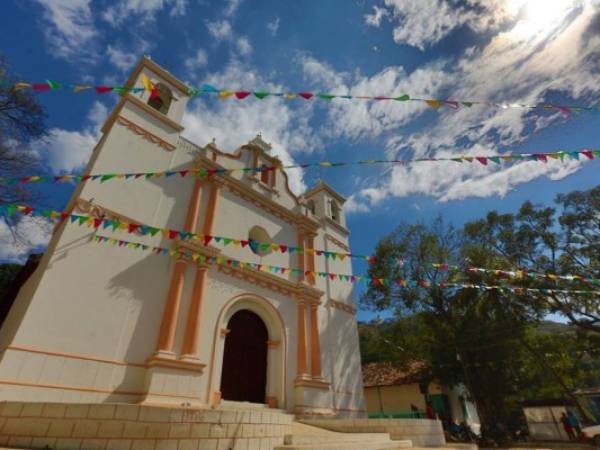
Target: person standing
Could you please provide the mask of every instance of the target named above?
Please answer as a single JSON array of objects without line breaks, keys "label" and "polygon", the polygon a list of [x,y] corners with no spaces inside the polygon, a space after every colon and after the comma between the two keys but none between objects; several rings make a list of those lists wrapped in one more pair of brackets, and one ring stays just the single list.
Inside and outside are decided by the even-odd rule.
[{"label": "person standing", "polygon": [[577,418],[573,412],[572,411],[568,411],[567,416],[568,422],[572,429],[574,434],[577,439],[581,437],[581,427],[579,422]]},{"label": "person standing", "polygon": [[569,440],[575,440],[575,435],[573,429],[573,428],[570,423],[569,419],[565,413],[563,412],[561,416],[560,420],[567,435]]}]

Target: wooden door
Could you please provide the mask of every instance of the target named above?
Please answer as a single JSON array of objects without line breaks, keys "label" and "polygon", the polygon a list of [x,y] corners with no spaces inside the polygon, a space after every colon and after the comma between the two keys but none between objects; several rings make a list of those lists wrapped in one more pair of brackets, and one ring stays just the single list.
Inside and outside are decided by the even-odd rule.
[{"label": "wooden door", "polygon": [[265,403],[265,399],[267,364],[267,349],[268,331],[262,319],[256,314],[248,310],[240,310],[233,315],[226,326],[230,330],[225,339],[221,385],[222,398],[226,400],[239,401],[245,401],[255,403]]}]

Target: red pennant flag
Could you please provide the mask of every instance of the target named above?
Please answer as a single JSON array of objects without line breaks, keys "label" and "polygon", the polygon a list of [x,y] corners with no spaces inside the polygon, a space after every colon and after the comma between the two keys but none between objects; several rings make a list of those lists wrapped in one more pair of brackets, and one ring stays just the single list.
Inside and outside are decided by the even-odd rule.
[{"label": "red pennant flag", "polygon": [[133,233],[134,232],[138,230],[140,226],[139,224],[135,224],[131,223],[128,227],[128,231],[129,233]]},{"label": "red pennant flag", "polygon": [[203,241],[205,246],[207,246],[211,241],[213,237],[214,236],[208,235],[204,235]]},{"label": "red pennant flag", "polygon": [[34,91],[40,91],[38,92],[50,90],[50,86],[48,84],[44,83],[33,83],[31,86]]},{"label": "red pennant flag", "polygon": [[245,248],[249,243],[250,242],[246,240],[242,240],[240,241],[242,248]]},{"label": "red pennant flag", "polygon": [[380,283],[378,278],[372,278],[372,285],[374,286],[378,286]]},{"label": "red pennant flag", "polygon": [[544,154],[535,154],[536,158],[540,161],[547,162],[547,156]]},{"label": "red pennant flag", "polygon": [[153,99],[158,98],[158,90],[157,88],[153,86],[151,90],[150,99]]},{"label": "red pennant flag", "polygon": [[102,219],[97,218],[95,219],[94,220],[93,227],[96,228],[97,228],[101,225],[102,221]]},{"label": "red pennant flag", "polygon": [[170,239],[175,239],[179,235],[178,231],[174,230],[168,230],[168,235]]},{"label": "red pennant flag", "polygon": [[112,87],[106,86],[97,86],[95,89],[98,94],[103,94],[107,93],[112,92]]},{"label": "red pennant flag", "polygon": [[60,222],[62,222],[66,220],[66,219],[71,215],[65,212],[62,212],[60,215]]},{"label": "red pennant flag", "polygon": [[286,252],[288,248],[287,245],[280,245],[279,247],[281,252],[283,253],[287,253]]},{"label": "red pennant flag", "polygon": [[335,280],[336,276],[335,274],[331,273],[329,274],[328,274],[330,279],[333,280]]},{"label": "red pennant flag", "polygon": [[298,94],[301,97],[307,100],[308,100],[313,97],[313,94],[308,92],[302,92]]},{"label": "red pennant flag", "polygon": [[178,173],[183,177],[185,177],[189,172],[189,170],[183,170]]},{"label": "red pennant flag", "polygon": [[587,157],[589,160],[594,159],[594,156],[592,151],[587,150],[585,151],[580,152]]},{"label": "red pennant flag", "polygon": [[247,91],[236,91],[235,94],[236,98],[241,99],[243,99],[250,95],[251,93]]},{"label": "red pennant flag", "polygon": [[477,162],[478,161],[483,165],[487,165],[487,158],[485,157],[476,157]]},{"label": "red pennant flag", "polygon": [[423,288],[429,287],[427,285],[427,282],[424,280],[420,280],[418,283],[419,286]]},{"label": "red pennant flag", "polygon": [[28,206],[27,206],[22,210],[23,214],[28,215],[32,213],[33,212],[33,208],[32,208]]}]

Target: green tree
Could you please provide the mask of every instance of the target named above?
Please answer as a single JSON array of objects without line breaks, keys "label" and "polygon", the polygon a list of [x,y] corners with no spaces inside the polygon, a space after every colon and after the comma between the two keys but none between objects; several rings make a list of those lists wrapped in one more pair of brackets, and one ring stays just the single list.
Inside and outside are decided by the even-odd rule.
[{"label": "green tree", "polygon": [[[14,86],[18,79],[11,71],[4,58],[0,55],[0,177],[18,177],[34,173],[39,168],[37,156],[27,147],[30,143],[46,137],[45,114],[36,97],[28,90],[17,89]],[[0,206],[9,203],[29,201],[35,197],[35,192],[26,185],[12,184],[0,184]]]},{"label": "green tree", "polygon": [[[600,206],[600,186],[588,191],[559,195],[556,200],[558,208],[537,206],[526,201],[516,214],[500,214],[494,211],[487,214],[486,218],[465,224],[465,233],[472,245],[481,248],[502,262],[498,267],[517,268],[527,271],[554,274],[570,274],[597,280],[593,282],[576,279],[571,281],[526,277],[520,280],[511,280],[523,286],[540,288],[600,290]],[[568,318],[571,323],[585,330],[600,333],[600,308],[599,295],[571,295],[548,292],[529,295],[529,300],[540,305],[548,312],[557,312]]]},{"label": "green tree", "polygon": [[[505,430],[510,421],[511,401],[518,395],[514,383],[514,376],[525,350],[521,344],[527,327],[540,317],[542,311],[521,295],[485,289],[459,289],[444,287],[453,283],[496,284],[490,275],[467,272],[468,262],[483,266],[492,267],[502,262],[486,249],[467,241],[463,233],[438,219],[430,225],[401,225],[390,235],[382,239],[376,248],[376,259],[369,272],[370,277],[394,280],[414,280],[407,285],[394,281],[373,283],[363,297],[364,303],[376,310],[392,310],[397,318],[418,316],[419,353],[429,364],[429,371],[422,376],[449,385],[463,383],[467,386],[478,408],[484,434],[498,441],[506,437]],[[443,261],[458,269],[450,270],[435,264]],[[508,295],[514,298],[507,302]]]}]

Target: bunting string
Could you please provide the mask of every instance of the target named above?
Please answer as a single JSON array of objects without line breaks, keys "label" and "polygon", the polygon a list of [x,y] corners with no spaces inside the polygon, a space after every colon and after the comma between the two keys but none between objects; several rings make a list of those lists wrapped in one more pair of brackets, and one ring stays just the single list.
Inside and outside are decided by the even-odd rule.
[{"label": "bunting string", "polygon": [[[0,207],[0,211],[10,217],[17,213],[63,221],[68,220],[81,226],[85,225],[97,229],[109,229],[134,234],[155,236],[159,234],[168,239],[194,240],[206,246],[213,242],[226,247],[230,244],[237,248],[249,248],[255,251],[265,252],[269,250],[286,254],[301,253],[312,254],[334,260],[343,261],[346,257],[365,261],[372,265],[379,259],[373,255],[366,255],[347,252],[335,252],[312,248],[292,246],[280,243],[268,243],[222,236],[188,232],[166,228],[159,228],[144,224],[127,222],[122,220],[98,218],[87,215],[72,214],[65,212],[33,208],[29,206],[10,204]],[[546,279],[554,281],[560,280],[600,286],[600,279],[592,277],[579,275],[562,275],[521,270],[511,270],[495,269],[467,266],[466,271],[470,273],[485,273],[500,277],[515,279]],[[459,266],[446,263],[431,263],[431,267],[446,271],[462,271],[466,269]],[[390,263],[403,266],[405,261],[401,258],[390,258]]]},{"label": "bunting string", "polygon": [[240,268],[246,268],[261,272],[265,272],[283,275],[287,274],[301,276],[317,276],[324,279],[335,280],[352,283],[363,283],[368,286],[389,285],[396,285],[407,288],[425,288],[438,287],[442,289],[477,289],[483,291],[491,290],[519,294],[531,293],[552,294],[587,295],[600,296],[600,291],[584,290],[572,290],[545,288],[529,288],[510,286],[476,284],[468,283],[435,283],[424,280],[417,280],[381,278],[376,278],[363,275],[353,275],[314,271],[308,270],[247,262],[223,256],[209,256],[197,253],[187,249],[168,248],[153,246],[149,246],[145,244],[98,235],[94,235],[92,238],[93,242],[110,244],[121,247],[144,250],[155,254],[166,255],[176,258],[183,258],[198,264],[219,265]]},{"label": "bunting string", "polygon": [[464,163],[477,163],[486,167],[490,162],[498,165],[502,163],[513,163],[523,161],[533,161],[546,163],[550,160],[558,160],[562,162],[569,160],[589,161],[600,157],[600,149],[584,149],[573,151],[558,151],[531,153],[510,153],[487,156],[473,156],[465,155],[453,157],[380,160],[373,159],[344,162],[335,162],[323,161],[311,163],[236,168],[217,168],[213,169],[201,168],[190,168],[174,171],[170,170],[153,172],[106,173],[96,174],[33,175],[18,177],[0,177],[0,183],[8,185],[45,182],[51,182],[55,183],[66,182],[98,181],[102,183],[111,180],[134,180],[178,176],[183,177],[190,176],[202,178],[239,172],[245,173],[293,169],[326,168],[332,168],[362,165],[408,165],[418,163],[447,162]]},{"label": "bunting string", "polygon": [[[300,99],[307,101],[319,99],[327,101],[340,100],[381,101],[389,101],[402,103],[415,102],[423,103],[435,110],[446,108],[457,110],[461,108],[470,108],[474,106],[508,109],[553,110],[566,114],[587,112],[594,113],[600,112],[600,108],[586,105],[568,105],[549,103],[530,104],[510,102],[497,102],[477,100],[438,99],[413,96],[405,93],[396,95],[355,95],[305,91],[295,92],[290,91],[240,90],[217,88],[209,84],[204,84],[199,88],[189,88],[187,93],[191,98],[206,95],[213,95],[222,100],[231,99],[242,100],[252,97],[259,100],[269,97],[290,100]],[[63,90],[78,93],[85,91],[90,91],[98,94],[119,93],[138,93],[149,90],[151,97],[158,95],[156,87],[148,77],[142,74],[142,87],[129,87],[122,85],[98,85],[65,83],[49,80],[42,82],[27,82],[23,81],[3,86],[7,88],[17,90],[30,89],[35,92],[42,92]]]}]

